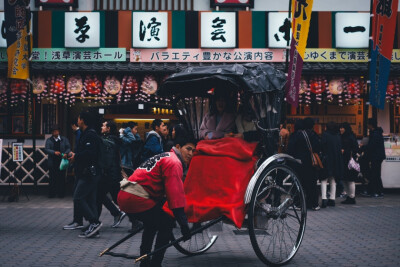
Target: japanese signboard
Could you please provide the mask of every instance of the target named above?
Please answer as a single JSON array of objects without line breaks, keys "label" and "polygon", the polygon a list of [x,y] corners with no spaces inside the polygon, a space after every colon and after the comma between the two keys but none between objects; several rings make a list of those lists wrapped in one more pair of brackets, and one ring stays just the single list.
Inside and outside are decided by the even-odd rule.
[{"label": "japanese signboard", "polygon": [[222,50],[218,49],[167,49],[163,50],[153,49],[131,49],[130,54],[130,61],[133,62],[203,62],[222,62],[226,63],[247,62],[283,62],[284,60],[285,54],[283,49],[227,49]]},{"label": "japanese signboard", "polygon": [[236,12],[201,12],[201,48],[236,48]]},{"label": "japanese signboard", "polygon": [[67,6],[78,7],[78,0],[35,0],[35,6],[37,7],[41,6],[50,7],[60,7]]},{"label": "japanese signboard", "polygon": [[93,48],[100,47],[100,12],[65,12],[65,47],[82,47]]},{"label": "japanese signboard", "polygon": [[290,26],[290,22],[288,19],[288,12],[269,12],[268,15],[268,47],[275,48],[286,48],[287,46],[287,40],[291,38],[291,32],[290,30],[290,34],[285,32],[286,27],[292,27]]},{"label": "japanese signboard", "polygon": [[168,12],[133,12],[132,23],[132,46],[136,48],[166,48],[168,45]]},{"label": "japanese signboard", "polygon": [[[6,38],[3,38],[0,34],[0,46],[1,48],[5,48],[7,47],[7,43]],[[0,12],[0,26],[2,25],[5,19],[4,12]]]},{"label": "japanese signboard", "polygon": [[13,143],[12,146],[12,151],[13,161],[16,162],[22,162],[23,160],[23,144],[21,143]]},{"label": "japanese signboard", "polygon": [[384,109],[387,86],[390,72],[391,59],[396,25],[396,19],[398,4],[398,0],[374,0],[372,11],[373,15],[372,24],[371,56],[370,69],[370,74],[371,87],[369,99],[370,103],[377,108]]},{"label": "japanese signboard", "polygon": [[301,78],[303,64],[306,48],[311,17],[311,13],[313,4],[313,0],[293,0],[292,3],[292,37],[290,47],[290,60],[288,71],[288,81],[286,85],[286,98],[287,102],[296,107],[298,106],[299,90]]},{"label": "japanese signboard", "polygon": [[23,0],[16,0],[14,1],[4,1],[5,13],[4,30],[6,35],[7,43],[8,65],[8,77],[16,79],[29,79],[29,59],[30,41],[29,28],[30,16],[29,1]]},{"label": "japanese signboard", "polygon": [[[32,52],[32,61],[37,62],[83,62],[87,61],[106,62],[126,62],[126,48],[110,48],[88,49],[84,49],[80,48],[76,49],[54,48],[34,48]],[[7,61],[7,56],[4,49],[0,49],[0,62]]]},{"label": "japanese signboard", "polygon": [[335,40],[337,48],[368,48],[369,36],[369,30],[370,18],[369,13],[338,12],[335,16]]}]

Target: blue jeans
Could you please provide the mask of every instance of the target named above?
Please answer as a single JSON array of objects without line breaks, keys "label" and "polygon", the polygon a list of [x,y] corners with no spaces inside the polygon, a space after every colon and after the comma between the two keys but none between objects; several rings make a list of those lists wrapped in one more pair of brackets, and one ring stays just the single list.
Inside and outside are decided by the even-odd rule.
[{"label": "blue jeans", "polygon": [[76,186],[73,197],[74,201],[74,208],[78,214],[82,214],[85,219],[91,223],[99,223],[99,218],[96,203],[97,191],[97,187],[99,179],[99,176],[92,176],[85,178],[79,177]]}]

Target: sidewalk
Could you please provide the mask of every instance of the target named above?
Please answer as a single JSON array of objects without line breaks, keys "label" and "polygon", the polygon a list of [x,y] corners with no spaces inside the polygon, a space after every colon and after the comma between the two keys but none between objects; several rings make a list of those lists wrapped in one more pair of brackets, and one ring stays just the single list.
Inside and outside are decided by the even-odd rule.
[{"label": "sidewalk", "polygon": [[[133,266],[133,260],[108,256],[98,257],[99,253],[126,235],[129,228],[129,222],[126,218],[118,229],[110,228],[114,218],[104,208],[101,218],[103,225],[100,238],[87,239],[78,237],[79,231],[62,230],[62,226],[72,221],[72,198],[56,199],[49,199],[44,196],[29,194],[30,202],[21,194],[19,202],[0,202],[0,266]],[[306,233],[302,244],[297,254],[288,266],[400,266],[400,194],[396,192],[386,194],[384,199],[378,199],[357,197],[357,205],[346,206],[339,203],[344,199],[337,198],[337,207],[308,212]],[[168,249],[163,266],[230,266],[263,266],[253,251],[248,235],[234,235],[232,226],[224,224],[221,231],[217,232],[219,238],[212,248],[204,254],[196,257],[188,257],[181,254],[174,248]],[[139,234],[113,250],[115,252],[131,254],[138,254],[141,235]]]}]

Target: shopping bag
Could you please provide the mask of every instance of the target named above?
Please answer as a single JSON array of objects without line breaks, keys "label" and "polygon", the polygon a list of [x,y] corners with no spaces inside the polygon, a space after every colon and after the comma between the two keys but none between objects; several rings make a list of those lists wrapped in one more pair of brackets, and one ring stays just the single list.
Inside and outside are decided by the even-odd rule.
[{"label": "shopping bag", "polygon": [[62,160],[61,158],[61,162],[59,167],[60,171],[63,171],[67,169],[69,165],[69,161],[68,160],[63,158]]},{"label": "shopping bag", "polygon": [[354,170],[358,172],[360,172],[360,165],[359,163],[355,161],[353,157],[351,157],[348,163],[348,169],[350,170]]}]

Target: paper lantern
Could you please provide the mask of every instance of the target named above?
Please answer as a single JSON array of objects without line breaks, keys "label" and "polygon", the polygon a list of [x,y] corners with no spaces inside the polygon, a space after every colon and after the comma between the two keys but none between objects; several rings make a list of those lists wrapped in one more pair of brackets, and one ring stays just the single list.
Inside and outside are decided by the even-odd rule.
[{"label": "paper lantern", "polygon": [[6,78],[5,77],[1,77],[0,80],[0,106],[5,106],[7,102],[7,94],[8,82]]},{"label": "paper lantern", "polygon": [[122,101],[125,102],[129,101],[131,100],[133,95],[137,93],[138,89],[138,84],[136,80],[137,79],[132,76],[124,76],[122,80],[121,85],[122,91],[121,89],[117,96],[117,101],[118,103]]},{"label": "paper lantern", "polygon": [[300,95],[305,93],[306,92],[308,87],[307,82],[305,79],[301,79],[300,85],[299,92]]},{"label": "paper lantern", "polygon": [[150,75],[146,75],[148,76],[145,76],[143,81],[141,85],[141,89],[144,94],[151,95],[155,94],[157,92],[158,86],[157,82],[155,80],[154,76]]},{"label": "paper lantern", "polygon": [[105,81],[104,84],[104,88],[106,93],[111,95],[115,95],[119,93],[121,89],[121,84],[119,80],[114,76],[110,77],[111,76],[107,76]]},{"label": "paper lantern", "polygon": [[84,87],[86,91],[90,94],[95,95],[99,95],[101,91],[102,85],[101,81],[98,79],[96,75],[88,75],[85,80],[84,83]]},{"label": "paper lantern", "polygon": [[15,106],[19,104],[18,103],[22,102],[26,102],[25,101],[27,97],[28,87],[28,83],[26,80],[12,79],[10,84],[11,94],[11,102],[10,100],[11,106]]},{"label": "paper lantern", "polygon": [[340,78],[338,79],[332,79],[329,83],[328,88],[329,92],[333,95],[338,95],[342,94],[343,90],[343,88],[342,79]]},{"label": "paper lantern", "polygon": [[83,84],[82,79],[80,75],[76,75],[70,77],[67,82],[67,90],[69,93],[70,94],[77,94],[81,93],[81,92],[83,88]]},{"label": "paper lantern", "polygon": [[38,95],[42,94],[46,92],[47,85],[46,84],[45,78],[41,76],[36,77],[34,76],[32,81],[33,85],[33,94]]}]

